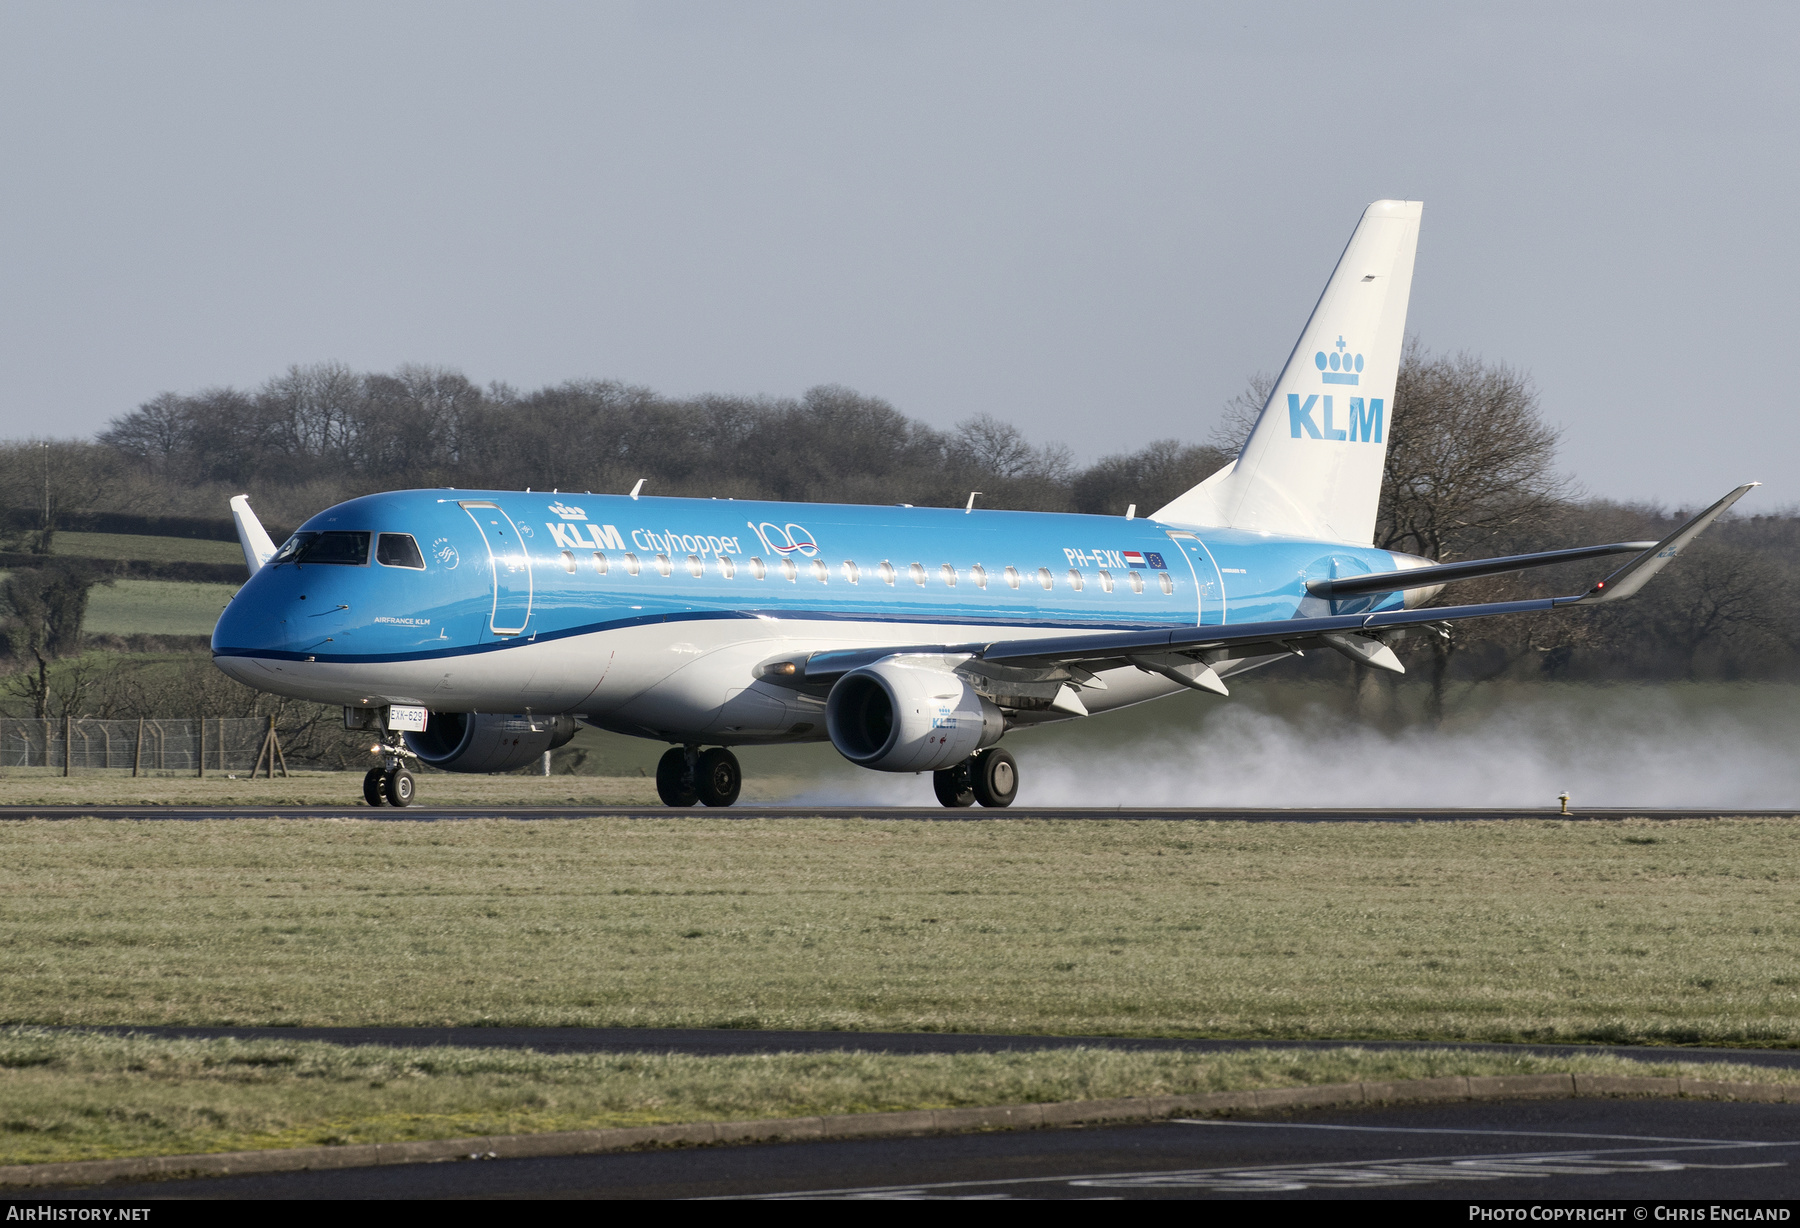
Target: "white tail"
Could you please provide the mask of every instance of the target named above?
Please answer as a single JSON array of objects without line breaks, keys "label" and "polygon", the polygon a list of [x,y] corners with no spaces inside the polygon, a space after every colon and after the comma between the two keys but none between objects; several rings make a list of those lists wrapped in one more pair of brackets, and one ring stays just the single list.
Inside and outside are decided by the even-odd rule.
[{"label": "white tail", "polygon": [[1422,209],[1421,202],[1384,200],[1368,206],[1236,461],[1154,513],[1154,519],[1195,526],[1222,526],[1283,535],[1365,544],[1372,542]]}]

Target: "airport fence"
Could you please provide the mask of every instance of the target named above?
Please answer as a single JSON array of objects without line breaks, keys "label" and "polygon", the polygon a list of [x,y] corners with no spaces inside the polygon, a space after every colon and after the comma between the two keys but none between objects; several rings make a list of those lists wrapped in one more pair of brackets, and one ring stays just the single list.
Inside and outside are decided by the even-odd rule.
[{"label": "airport fence", "polygon": [[[272,718],[195,717],[124,720],[0,718],[0,769],[36,768],[65,774],[110,769],[137,775],[172,773],[203,775],[208,771],[247,774],[256,768],[283,772],[289,761]],[[294,766],[316,766],[310,762],[296,762]]]}]

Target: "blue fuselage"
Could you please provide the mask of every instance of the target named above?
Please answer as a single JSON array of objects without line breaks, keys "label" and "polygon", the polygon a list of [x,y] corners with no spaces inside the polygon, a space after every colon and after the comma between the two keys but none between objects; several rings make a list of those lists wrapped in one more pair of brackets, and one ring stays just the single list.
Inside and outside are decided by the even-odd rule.
[{"label": "blue fuselage", "polygon": [[[1397,607],[1398,594],[1332,604],[1307,595],[1305,581],[1395,569],[1398,557],[1383,550],[1112,517],[998,511],[429,489],[356,498],[312,517],[299,532],[406,535],[418,554],[328,563],[286,560],[266,565],[243,586],[217,623],[212,647],[220,668],[260,688],[332,703],[410,702],[445,711],[576,712],[605,725],[658,737],[728,733],[714,740],[754,741],[793,736],[796,698],[768,692],[756,680],[756,662],[781,652],[1059,635],[1105,629],[1240,623]],[[1147,676],[1117,697],[1132,703],[1175,688]],[[729,726],[722,711],[756,699],[768,716]]]}]

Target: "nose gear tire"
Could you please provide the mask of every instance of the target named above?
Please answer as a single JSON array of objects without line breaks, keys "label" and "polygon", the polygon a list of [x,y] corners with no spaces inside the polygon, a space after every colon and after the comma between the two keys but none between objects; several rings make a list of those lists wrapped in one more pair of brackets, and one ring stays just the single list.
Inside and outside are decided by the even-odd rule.
[{"label": "nose gear tire", "polygon": [[385,805],[385,799],[383,795],[383,769],[379,767],[373,767],[366,773],[363,783],[363,795],[368,805],[374,807]]},{"label": "nose gear tire", "polygon": [[403,769],[396,769],[384,774],[381,779],[381,792],[390,806],[403,808],[410,805],[414,796],[414,781],[410,773]]},{"label": "nose gear tire", "polygon": [[741,790],[741,770],[735,755],[727,749],[722,747],[709,750],[701,754],[698,761],[696,787],[699,801],[710,807],[731,806],[737,799]]},{"label": "nose gear tire", "polygon": [[688,764],[685,749],[676,746],[667,751],[658,763],[656,775],[657,792],[664,804],[673,807],[691,807],[700,799],[700,793]]},{"label": "nose gear tire", "polygon": [[953,808],[969,807],[975,803],[976,797],[973,787],[970,760],[966,760],[950,768],[933,772],[933,788],[937,798],[943,806]]},{"label": "nose gear tire", "polygon": [[1010,805],[1016,796],[1018,785],[1018,774],[1016,762],[1010,753],[998,747],[992,747],[971,758],[971,774],[974,797],[983,807],[1005,807]]}]

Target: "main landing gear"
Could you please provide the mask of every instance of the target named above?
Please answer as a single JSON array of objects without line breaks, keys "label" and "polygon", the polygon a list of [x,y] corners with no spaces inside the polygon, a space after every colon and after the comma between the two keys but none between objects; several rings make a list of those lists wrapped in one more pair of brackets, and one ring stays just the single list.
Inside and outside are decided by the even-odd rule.
[{"label": "main landing gear", "polygon": [[377,807],[387,804],[396,807],[408,807],[414,799],[414,779],[403,763],[407,752],[400,734],[394,731],[384,733],[379,752],[382,757],[382,764],[372,768],[366,773],[363,784],[363,793],[368,806]]},{"label": "main landing gear", "polygon": [[741,768],[734,754],[722,746],[701,752],[697,746],[671,748],[659,761],[656,777],[658,795],[665,804],[674,807],[689,807],[699,802],[711,807],[730,806],[738,799],[742,784]]},{"label": "main landing gear", "polygon": [[1007,807],[1015,800],[1018,784],[1017,764],[1010,753],[998,747],[990,747],[951,767],[933,773],[934,792],[942,805],[953,808],[968,807],[978,802],[985,807]]}]

